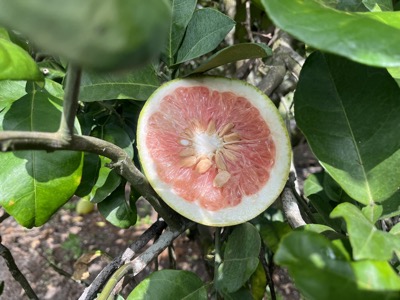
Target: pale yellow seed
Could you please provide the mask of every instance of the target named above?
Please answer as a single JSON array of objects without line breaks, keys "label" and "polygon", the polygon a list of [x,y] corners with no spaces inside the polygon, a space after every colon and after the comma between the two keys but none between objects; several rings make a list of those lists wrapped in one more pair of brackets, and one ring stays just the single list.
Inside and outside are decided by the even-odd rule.
[{"label": "pale yellow seed", "polygon": [[228,149],[224,149],[223,152],[224,158],[226,158],[228,160],[233,162],[237,160],[237,157],[234,151]]},{"label": "pale yellow seed", "polygon": [[186,147],[188,148],[185,148],[178,154],[182,157],[194,156],[195,155],[195,151],[194,148],[190,147]]},{"label": "pale yellow seed", "polygon": [[234,124],[233,123],[229,123],[225,125],[224,125],[222,129],[219,133],[219,136],[223,136],[227,134],[227,133],[231,131],[231,130],[234,126]]},{"label": "pale yellow seed", "polygon": [[207,134],[210,135],[214,134],[216,131],[216,125],[214,121],[212,120],[211,120],[208,125],[206,131]]},{"label": "pale yellow seed", "polygon": [[217,166],[218,169],[221,170],[227,170],[226,165],[224,161],[223,155],[219,152],[217,152],[215,156],[215,162]]},{"label": "pale yellow seed", "polygon": [[223,137],[224,142],[228,142],[226,143],[240,141],[240,135],[237,133],[233,133],[225,135]]},{"label": "pale yellow seed", "polygon": [[214,179],[213,182],[214,187],[216,187],[220,188],[224,186],[229,180],[231,176],[232,175],[228,172],[226,171],[222,171],[218,173]]},{"label": "pale yellow seed", "polygon": [[182,167],[192,167],[196,164],[198,160],[197,157],[193,156],[190,156],[182,158],[180,162]]},{"label": "pale yellow seed", "polygon": [[208,171],[212,165],[212,163],[210,159],[206,158],[202,158],[197,164],[196,167],[196,171],[201,174],[202,174]]}]

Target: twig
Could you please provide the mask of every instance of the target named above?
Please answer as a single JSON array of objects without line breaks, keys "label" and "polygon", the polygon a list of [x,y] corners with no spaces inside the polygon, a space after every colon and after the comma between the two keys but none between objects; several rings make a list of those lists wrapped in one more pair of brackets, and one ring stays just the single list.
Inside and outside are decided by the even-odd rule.
[{"label": "twig", "polygon": [[68,67],[68,71],[66,79],[66,85],[65,90],[63,107],[61,120],[60,125],[58,132],[61,138],[69,141],[74,134],[74,126],[76,114],[78,106],[78,100],[80,84],[81,74],[81,70],[80,68],[70,64]]},{"label": "twig", "polygon": [[80,136],[76,135],[72,136],[70,142],[61,139],[57,133],[36,132],[14,131],[4,131],[0,133],[0,147],[1,151],[29,150],[44,150],[48,151],[63,150],[70,150],[88,152],[104,156],[109,158],[114,162],[110,165],[122,176],[148,201],[167,223],[171,228],[180,228],[185,219],[179,215],[168,206],[164,202],[160,200],[158,196],[152,188],[146,178],[136,167],[125,151],[119,147],[111,143],[104,140],[89,136]]},{"label": "twig", "polygon": [[121,254],[117,257],[100,272],[95,279],[90,285],[89,287],[85,289],[79,300],[88,300],[95,299],[99,291],[114,272],[123,265],[128,262],[132,260],[139,250],[143,248],[154,236],[159,234],[165,229],[167,225],[164,221],[158,220],[153,224],[128,248]]},{"label": "twig", "polygon": [[[275,286],[274,285],[272,274],[272,268],[271,266],[273,263],[272,257],[269,257],[272,259],[269,259],[270,265],[266,260],[265,255],[267,254],[266,251],[264,243],[262,241],[261,246],[259,257],[265,273],[266,274],[267,284],[269,284],[270,288],[271,300],[276,300]],[[271,255],[269,254],[268,254],[269,256]]]},{"label": "twig", "polygon": [[0,256],[2,256],[5,260],[9,270],[11,274],[14,278],[21,286],[23,288],[29,299],[33,299],[37,300],[39,299],[35,292],[33,290],[29,283],[25,277],[21,272],[16,264],[12,255],[8,248],[4,246],[4,245],[0,243]]},{"label": "twig", "polygon": [[[168,228],[160,237],[157,241],[144,252],[132,261],[127,263],[117,270],[107,283],[100,295],[98,299],[103,300],[108,299],[112,292],[115,286],[124,276],[130,272],[135,276],[139,273],[156,257],[165,249],[171,244],[173,240],[181,234],[186,228],[185,226],[179,230],[172,230]],[[192,223],[188,221],[187,226],[189,227]]]},{"label": "twig", "polygon": [[294,185],[293,181],[295,180],[294,177],[295,175],[292,173],[290,173],[290,177],[288,183],[285,187],[283,191],[281,196],[283,211],[287,219],[289,224],[292,228],[296,228],[301,226],[306,225],[306,223],[303,218],[301,214],[297,200],[292,187]]}]

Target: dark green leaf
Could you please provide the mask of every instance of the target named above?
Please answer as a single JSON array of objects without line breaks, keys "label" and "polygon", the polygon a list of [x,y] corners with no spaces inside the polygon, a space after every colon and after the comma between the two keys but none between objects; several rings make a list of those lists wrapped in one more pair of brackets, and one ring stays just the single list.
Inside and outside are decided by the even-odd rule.
[{"label": "dark green leaf", "polygon": [[82,178],[80,184],[74,194],[80,197],[83,197],[87,195],[91,192],[95,185],[98,177],[101,165],[101,161],[98,155],[91,153],[84,153],[84,160],[83,165]]},{"label": "dark green leaf", "polygon": [[387,299],[398,299],[400,288],[400,279],[387,262],[381,261],[373,261],[349,262],[339,249],[331,242],[326,238],[319,234],[305,231],[301,232],[295,231],[285,236],[274,258],[277,263],[288,268],[290,274],[299,289],[305,298],[310,300],[333,299],[362,299],[366,300]]},{"label": "dark green leaf", "polygon": [[0,80],[27,80],[38,81],[43,80],[43,76],[35,62],[32,58],[26,51],[10,41],[2,38],[0,38]]},{"label": "dark green leaf", "polygon": [[157,300],[161,299],[166,300],[175,300],[179,299],[192,300],[207,300],[207,292],[200,278],[195,274],[189,271],[173,270],[162,270],[153,273],[139,284],[130,294],[126,300]]},{"label": "dark green leaf", "polygon": [[269,221],[262,224],[261,225],[260,230],[260,234],[266,246],[274,253],[275,253],[277,249],[281,239],[283,236],[291,231],[291,228],[288,223],[277,221]]},{"label": "dark green leaf", "polygon": [[96,183],[90,193],[90,201],[94,203],[99,203],[105,199],[119,186],[121,181],[121,177],[113,170],[106,166],[112,161],[109,159],[104,157],[100,157],[101,161],[101,165]]},{"label": "dark green leaf", "polygon": [[226,300],[254,300],[254,298],[250,291],[249,290],[245,288],[242,288],[237,291],[233,293],[223,293],[223,299]]},{"label": "dark green leaf", "polygon": [[183,38],[188,24],[196,8],[197,0],[170,0],[172,8],[172,19],[170,23],[169,30],[168,41],[166,51],[167,62],[169,66],[174,64],[174,57],[181,44]]},{"label": "dark green leaf", "polygon": [[380,204],[382,205],[383,209],[382,215],[379,219],[384,219],[400,215],[400,191],[397,191],[388,199],[381,203]]},{"label": "dark green leaf", "polygon": [[130,201],[126,199],[125,190],[125,181],[120,186],[112,192],[104,201],[100,202],[97,206],[99,211],[106,219],[109,222],[115,226],[121,228],[128,228],[136,223],[137,218],[136,207],[134,201],[130,202]]},{"label": "dark green leaf", "polygon": [[153,66],[150,65],[137,71],[126,73],[106,73],[84,72],[82,76],[79,99],[82,101],[87,102],[117,99],[122,99],[145,100],[159,87],[160,83]]},{"label": "dark green leaf", "polygon": [[296,122],[306,136],[314,153],[327,171],[341,186],[350,197],[366,205],[383,201],[397,191],[400,184],[400,168],[392,168],[400,163],[400,131],[398,127],[400,120],[400,90],[386,70],[361,65],[339,57],[316,52],[309,56],[302,70],[294,99]]},{"label": "dark green leaf", "polygon": [[91,0],[87,1],[73,0],[66,1],[60,0],[51,1],[43,0],[26,1],[22,0],[0,0],[0,23],[24,34],[34,41],[36,45],[54,54],[62,56],[76,64],[98,69],[112,69],[116,67],[127,68],[145,64],[162,50],[166,41],[169,20],[171,16],[169,2],[160,0],[133,0],[119,1]]},{"label": "dark green leaf", "polygon": [[396,249],[400,249],[400,240],[389,233],[384,232],[377,229],[372,222],[367,219],[357,207],[349,203],[342,203],[335,208],[331,215],[332,218],[342,217],[345,219],[350,240],[353,250],[353,257],[357,260],[367,259],[378,260],[390,260],[393,256],[393,251]]},{"label": "dark green leaf", "polygon": [[230,63],[235,62],[241,60],[248,59],[261,58],[272,55],[272,51],[269,47],[264,44],[258,43],[243,43],[230,46],[219,51],[213,55],[205,62],[193,71],[191,74],[202,73],[214,68]]},{"label": "dark green leaf", "polygon": [[251,223],[245,223],[238,226],[233,230],[228,239],[224,253],[223,263],[218,267],[218,276],[215,283],[217,289],[224,293],[232,293],[240,289],[253,273],[256,269],[259,262],[258,256],[261,248],[261,241],[260,236],[256,228]]},{"label": "dark green leaf", "polygon": [[340,231],[341,227],[341,222],[337,220],[332,220],[329,216],[333,209],[334,208],[324,189],[323,184],[325,176],[325,173],[319,173],[315,174],[311,174],[304,183],[304,192],[305,196],[309,199],[311,204],[315,209],[322,220],[325,224],[337,231]]},{"label": "dark green leaf", "polygon": [[195,11],[187,27],[187,31],[180,47],[177,53],[176,65],[195,58],[214,50],[234,26],[235,22],[227,16],[216,10],[208,8]]},{"label": "dark green leaf", "polygon": [[[0,176],[0,205],[22,225],[26,227],[40,226],[46,222],[74,193],[81,179],[82,165],[82,154],[78,152],[60,151],[50,153],[43,151],[17,151],[19,152],[0,153],[0,160],[1,167]],[[12,104],[3,117],[0,126],[4,130],[53,131],[57,131],[61,115],[61,100],[54,97],[43,90],[33,90]]]},{"label": "dark green leaf", "polygon": [[270,17],[277,26],[291,34],[297,38],[318,49],[341,55],[362,63],[370,65],[389,67],[400,66],[400,19],[397,12],[376,12],[354,13],[335,10],[327,7],[315,1],[289,0],[261,0]]}]

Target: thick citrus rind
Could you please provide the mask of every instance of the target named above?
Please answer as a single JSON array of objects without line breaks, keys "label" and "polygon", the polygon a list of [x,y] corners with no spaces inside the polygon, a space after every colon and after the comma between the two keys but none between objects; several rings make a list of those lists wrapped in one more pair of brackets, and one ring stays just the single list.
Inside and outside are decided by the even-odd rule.
[{"label": "thick citrus rind", "polygon": [[[291,158],[291,148],[287,130],[278,110],[269,98],[254,86],[238,80],[218,77],[205,76],[185,79],[175,79],[164,84],[155,91],[147,101],[142,110],[139,117],[137,135],[137,145],[143,170],[151,185],[161,198],[174,210],[189,219],[208,226],[228,226],[243,223],[255,217],[267,209],[279,196],[288,178]],[[210,89],[222,92],[232,92],[239,96],[247,98],[259,111],[262,117],[268,123],[276,149],[275,162],[270,171],[270,177],[267,183],[255,194],[243,197],[241,203],[235,206],[215,211],[206,210],[194,202],[188,202],[173,191],[168,183],[163,182],[157,174],[156,167],[146,144],[147,124],[151,115],[158,111],[161,100],[177,88],[182,87],[193,87],[195,86],[205,86]],[[191,188],[189,183],[187,188]]]}]

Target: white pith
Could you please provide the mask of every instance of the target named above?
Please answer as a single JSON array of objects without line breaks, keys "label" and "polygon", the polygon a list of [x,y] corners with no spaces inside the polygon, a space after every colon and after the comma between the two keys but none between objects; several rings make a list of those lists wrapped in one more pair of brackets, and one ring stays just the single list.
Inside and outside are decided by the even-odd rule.
[{"label": "white pith", "polygon": [[[199,223],[212,226],[224,226],[242,223],[255,217],[266,209],[278,197],[284,186],[289,172],[291,149],[285,127],[274,104],[261,92],[244,82],[222,78],[205,77],[190,79],[180,79],[172,81],[164,85],[155,92],[147,102],[140,115],[138,126],[137,140],[140,157],[145,174],[153,187],[165,202],[182,215]],[[171,189],[170,185],[160,180],[154,163],[145,142],[146,138],[146,125],[151,115],[159,109],[160,101],[167,95],[171,93],[178,87],[191,87],[205,85],[210,89],[222,92],[229,91],[246,98],[258,109],[262,117],[267,123],[276,147],[276,153],[275,162],[270,172],[270,177],[267,183],[258,193],[244,197],[239,205],[216,211],[208,211],[194,203],[188,202],[180,197]],[[219,136],[215,134],[210,135],[203,132],[194,134],[192,142],[185,138],[180,139],[181,145],[188,146],[194,141],[194,147],[198,156],[205,155],[210,158],[221,147],[223,142]]]}]

